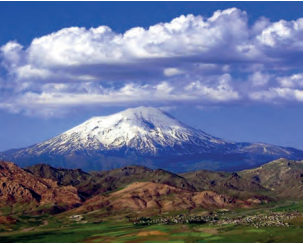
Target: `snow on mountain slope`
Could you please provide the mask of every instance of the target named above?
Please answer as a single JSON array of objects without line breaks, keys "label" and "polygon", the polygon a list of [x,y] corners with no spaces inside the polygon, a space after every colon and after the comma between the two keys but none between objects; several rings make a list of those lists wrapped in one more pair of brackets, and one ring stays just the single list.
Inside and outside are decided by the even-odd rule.
[{"label": "snow on mountain slope", "polygon": [[263,143],[239,143],[227,141],[211,136],[200,130],[191,127],[179,121],[169,114],[156,108],[148,107],[138,107],[120,112],[109,116],[95,117],[49,140],[23,149],[10,150],[0,154],[0,159],[10,160],[25,166],[43,162],[54,166],[77,167],[87,170],[110,169],[132,164],[139,164],[154,168],[161,168],[177,172],[201,169],[238,170],[260,165],[266,162],[282,157],[290,159],[302,159],[303,152],[298,149],[275,146]]},{"label": "snow on mountain slope", "polygon": [[135,151],[139,154],[150,155],[172,154],[177,155],[200,153],[214,151],[222,151],[233,145],[232,143],[213,137],[201,131],[190,127],[177,120],[172,116],[158,109],[150,107],[138,107],[140,108],[130,109],[109,116],[99,117],[94,117],[80,125],[54,138],[25,149],[22,153],[36,154],[37,155],[45,153],[67,154],[79,150],[84,150],[93,152],[97,150],[100,151],[112,151],[125,150],[126,154],[129,151]]},{"label": "snow on mountain slope", "polygon": [[278,146],[271,145],[263,143],[237,143],[237,145],[240,145],[238,149],[236,151],[240,153],[244,152],[245,153],[265,154],[270,155],[283,155],[287,156],[292,154],[292,152],[291,148],[287,148]]}]

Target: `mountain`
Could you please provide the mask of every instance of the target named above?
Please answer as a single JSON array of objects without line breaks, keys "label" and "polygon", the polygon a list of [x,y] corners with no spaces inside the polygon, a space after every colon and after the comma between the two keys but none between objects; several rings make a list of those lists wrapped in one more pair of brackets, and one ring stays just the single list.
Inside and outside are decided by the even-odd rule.
[{"label": "mountain", "polygon": [[199,171],[184,173],[180,175],[185,178],[189,184],[193,185],[194,188],[198,191],[207,191],[207,190],[216,192],[220,194],[224,194],[236,197],[240,199],[247,199],[253,197],[260,199],[264,199],[264,196],[270,195],[271,191],[261,185],[261,184],[250,177],[246,177],[240,176],[238,172],[229,173],[225,172],[219,172],[203,170],[199,170]]},{"label": "mountain", "polygon": [[276,160],[257,168],[241,171],[239,173],[240,176],[249,180],[254,181],[259,184],[263,186],[263,187],[272,191],[275,197],[290,199],[295,199],[303,197],[303,161],[287,160],[283,158]]},{"label": "mountain", "polygon": [[[91,211],[99,209],[104,210],[109,214],[115,214],[131,210],[142,211],[151,211],[156,210],[158,214],[164,211],[190,210],[194,208],[205,208],[203,209],[245,207],[251,204],[249,201],[243,201],[233,197],[219,194],[211,191],[203,191],[199,192],[193,187],[182,177],[166,171],[160,170],[152,170],[147,168],[135,166],[130,166],[106,172],[97,172],[89,174],[79,170],[58,169],[58,171],[52,167],[45,165],[39,165],[31,168],[34,173],[29,169],[22,169],[13,163],[0,161],[0,209],[9,215],[28,214],[32,215],[46,213],[55,214],[74,208],[76,212]],[[81,198],[78,190],[67,181],[68,177],[72,182],[77,178],[89,184],[95,181],[104,182],[110,182],[112,189],[106,188],[102,190],[92,184],[93,188],[92,194],[87,199]],[[44,178],[38,175],[42,175],[49,178]],[[51,180],[57,177],[58,181]],[[111,175],[116,177],[111,179]],[[142,174],[139,172],[147,172]],[[102,175],[106,175],[105,179]],[[64,182],[66,186],[62,185]]]},{"label": "mountain", "polygon": [[96,210],[103,210],[109,214],[115,214],[123,212],[131,212],[136,211],[137,214],[143,211],[147,214],[153,215],[168,212],[186,210],[191,210],[197,208],[209,209],[246,207],[247,204],[243,201],[215,193],[210,191],[196,192],[192,192],[170,186],[165,184],[146,182],[136,182],[123,189],[112,193],[107,196],[97,196],[88,200],[79,208],[74,210],[78,212],[90,212]]},{"label": "mountain", "polygon": [[[282,158],[268,163],[256,168],[231,173],[202,170],[180,174],[190,184],[198,191],[210,190],[220,194],[224,194],[242,199],[246,199],[250,197],[254,197],[261,200],[279,199],[298,199],[303,197],[303,161],[295,161]],[[270,198],[267,199],[263,196],[267,196]]]},{"label": "mountain", "polygon": [[[239,232],[240,228],[253,229],[259,228],[264,230],[276,228],[285,235],[288,231],[301,228],[303,217],[301,212],[303,191],[303,162],[283,159],[279,159],[257,168],[233,173],[208,171],[204,170],[177,175],[160,169],[154,170],[141,166],[129,166],[108,171],[94,172],[87,173],[79,169],[69,169],[57,168],[47,165],[36,165],[23,169],[12,163],[0,161],[0,220],[1,242],[7,243],[16,242],[68,241],[81,242],[111,242],[115,239],[100,239],[101,234],[106,238],[113,236],[121,237],[117,242],[135,241],[130,236],[144,236],[139,234],[152,231],[150,238],[155,238],[166,231],[174,237],[180,238],[180,233],[188,236],[197,233],[201,236],[202,231],[209,232],[215,230],[217,235],[221,231],[225,236],[234,224]],[[79,188],[84,182],[88,188],[92,185],[92,194],[85,198],[79,197]],[[72,237],[80,235],[80,239],[66,239],[69,232]],[[247,193],[247,198],[244,193],[238,197],[234,192]],[[269,241],[273,242],[278,240],[266,238],[265,242]],[[108,183],[115,186],[111,189],[106,187]],[[194,239],[185,239],[185,242],[193,242]],[[261,195],[261,191],[266,191],[266,196]],[[160,227],[163,232],[154,232]],[[189,233],[188,227],[196,231]],[[168,229],[172,224],[173,232]],[[195,239],[199,241],[206,241],[206,239]],[[144,239],[135,239],[140,243]],[[180,239],[172,239],[174,243]],[[54,241],[54,236],[60,237]],[[100,188],[95,183],[101,184]],[[108,232],[114,228],[114,232]],[[297,235],[301,234],[300,230]]]},{"label": "mountain", "polygon": [[287,148],[260,143],[239,143],[227,141],[210,135],[198,129],[193,128],[179,121],[169,114],[158,109],[149,107],[132,108],[109,116],[95,117],[72,129],[47,141],[26,148],[10,150],[0,154],[0,158],[15,162],[21,166],[27,166],[39,163],[47,163],[53,166],[60,166],[70,168],[80,168],[84,170],[104,170],[116,168],[132,164],[142,165],[154,168],[161,168],[175,172],[182,172],[200,169],[206,169],[230,171],[251,168],[281,157],[292,159],[302,159],[302,151],[291,148]]},{"label": "mountain", "polygon": [[147,182],[163,184],[187,191],[194,192],[210,191],[229,196],[243,200],[253,199],[266,202],[281,198],[297,199],[303,197],[303,162],[284,159],[280,159],[268,163],[258,168],[231,173],[225,172],[201,170],[187,173],[183,173],[179,175],[160,169],[153,170],[143,166],[128,166],[112,170],[87,173],[79,169],[68,169],[56,168],[46,165],[41,164],[28,167],[25,170],[39,177],[51,179],[58,182],[58,185],[73,186],[78,189],[78,193],[84,200],[99,195],[106,195],[110,192],[124,188],[136,182]]},{"label": "mountain", "polygon": [[77,189],[71,186],[59,186],[56,181],[36,176],[20,168],[16,165],[12,163],[0,161],[0,208],[3,210],[10,211],[11,214],[16,213],[43,213],[45,212],[54,213],[60,212],[80,205],[81,201],[77,193]]},{"label": "mountain", "polygon": [[279,159],[256,168],[232,173],[222,172],[215,172],[203,170],[178,175],[160,169],[154,170],[141,166],[129,166],[114,170],[88,173],[81,170],[57,169],[47,165],[37,165],[23,169],[12,163],[0,161],[0,202],[1,214],[11,215],[20,214],[28,214],[32,215],[46,213],[54,214],[69,210],[75,213],[90,212],[98,209],[107,216],[114,214],[122,214],[132,211],[148,214],[162,213],[172,211],[199,209],[228,208],[250,207],[250,205],[287,200],[301,200],[303,196],[303,162],[283,159]]},{"label": "mountain", "polygon": [[82,197],[87,198],[125,187],[135,182],[143,182],[141,181],[165,184],[178,188],[190,191],[195,191],[197,190],[182,177],[173,173],[160,169],[153,170],[142,166],[129,166],[111,170],[105,171],[87,173],[79,169],[71,170],[69,169],[55,168],[48,165],[39,164],[39,165],[30,166],[25,169],[37,176],[54,180],[58,182],[58,184],[66,186],[71,185],[77,188],[79,193]]},{"label": "mountain", "polygon": [[45,178],[53,180],[58,182],[59,185],[63,185],[65,186],[70,185],[75,186],[83,182],[91,179],[92,177],[90,174],[85,172],[80,169],[73,169],[55,168],[49,165],[45,164],[38,164],[36,165],[30,166],[25,168],[24,170],[42,178]]}]

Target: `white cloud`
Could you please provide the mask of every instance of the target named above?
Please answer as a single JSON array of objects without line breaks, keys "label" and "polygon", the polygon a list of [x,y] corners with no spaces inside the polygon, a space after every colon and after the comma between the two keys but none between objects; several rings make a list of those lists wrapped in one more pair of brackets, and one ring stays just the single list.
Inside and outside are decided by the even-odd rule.
[{"label": "white cloud", "polygon": [[52,77],[52,72],[46,69],[40,69],[36,68],[31,65],[24,65],[16,70],[16,74],[18,79],[33,79],[31,78],[40,79],[44,79]]},{"label": "white cloud", "polygon": [[174,107],[181,103],[190,103],[200,108],[212,105],[214,106],[238,102],[241,103],[247,101],[273,103],[302,102],[303,91],[299,88],[279,87],[279,80],[286,79],[278,77],[272,80],[273,87],[261,86],[254,86],[255,90],[241,89],[240,83],[247,83],[247,81],[235,82],[235,79],[229,74],[222,75],[202,76],[196,76],[196,81],[185,80],[181,82],[179,81],[164,81],[154,84],[149,84],[127,83],[117,89],[113,86],[104,86],[93,81],[78,83],[51,83],[45,84],[27,83],[15,96],[8,96],[0,100],[0,108],[16,113],[22,113],[33,116],[61,116],[78,107],[103,106],[131,106],[145,104],[149,104],[161,107]]},{"label": "white cloud", "polygon": [[249,96],[251,99],[264,102],[278,103],[282,103],[286,101],[292,101],[303,102],[303,92],[302,90],[287,88],[286,88],[273,87],[266,91],[262,91],[252,92]]},{"label": "white cloud", "polygon": [[106,26],[88,29],[77,27],[65,28],[53,33],[34,39],[27,48],[13,40],[0,48],[0,60],[5,74],[0,80],[0,108],[16,113],[22,113],[34,116],[51,116],[62,115],[74,108],[94,105],[99,106],[139,105],[146,102],[152,103],[161,107],[175,107],[179,103],[188,103],[199,106],[249,102],[286,103],[298,103],[302,101],[303,77],[302,73],[303,43],[303,29],[302,18],[294,21],[281,20],[273,23],[268,19],[262,18],[256,21],[252,26],[248,26],[247,13],[235,8],[215,12],[210,18],[191,15],[181,16],[167,23],[158,23],[148,28],[134,27],[123,33],[116,33]]},{"label": "white cloud", "polygon": [[177,75],[185,73],[183,71],[177,68],[165,68],[164,71],[164,75],[168,77]]},{"label": "white cloud", "polygon": [[201,96],[202,101],[203,100],[208,100],[216,102],[219,101],[228,101],[235,100],[239,99],[240,96],[237,91],[236,92],[230,84],[231,82],[231,77],[229,74],[225,74],[219,77],[216,77],[217,81],[218,82],[213,82],[212,86],[209,86],[200,81],[193,82],[184,88],[187,92]]},{"label": "white cloud", "polygon": [[278,22],[274,23],[270,25],[261,32],[261,34],[256,37],[261,44],[266,45],[272,47],[284,46],[289,49],[291,48],[295,48],[301,50],[303,49],[303,19],[301,18],[295,21],[289,21],[281,20]]},{"label": "white cloud", "polygon": [[5,105],[0,103],[0,107],[4,108],[8,108],[12,111],[22,112],[28,115],[52,116],[57,110],[61,113],[66,110],[76,107],[91,106],[115,106],[140,104],[147,103],[156,105],[169,104],[167,107],[175,107],[175,103],[183,102],[206,103],[220,103],[238,99],[237,92],[233,91],[227,82],[226,77],[220,77],[219,81],[212,87],[209,85],[198,82],[189,92],[184,92],[189,88],[166,82],[162,82],[154,85],[141,85],[133,83],[126,84],[119,89],[107,88],[100,86],[96,86],[96,83],[92,82],[83,83],[80,87],[69,84],[44,84],[39,88],[41,92],[36,92],[28,91],[24,93],[20,93],[18,96],[9,98],[5,101]]},{"label": "white cloud", "polygon": [[[209,19],[204,19],[200,16],[189,15],[176,18],[168,23],[160,23],[146,29],[137,27],[131,29],[122,34],[114,33],[107,25],[88,29],[77,27],[66,28],[42,37],[34,39],[28,48],[24,49],[21,45],[15,42],[9,42],[1,48],[4,59],[8,63],[15,66],[13,71],[25,76],[40,77],[42,70],[47,69],[51,72],[55,72],[62,68],[65,72],[74,72],[67,68],[69,67],[103,65],[118,65],[118,66],[137,63],[148,62],[161,59],[165,62],[169,58],[181,58],[194,57],[196,61],[204,62],[209,59],[219,62],[229,59],[242,61],[246,60],[269,59],[265,55],[265,44],[270,49],[284,44],[295,48],[302,49],[303,33],[302,19],[295,21],[281,21],[274,23],[256,24],[254,28],[257,36],[252,36],[253,31],[247,25],[247,13],[235,8],[216,12]],[[164,75],[177,74],[171,68],[164,68]],[[260,44],[264,47],[260,50]],[[87,73],[81,75],[93,75]],[[175,67],[176,71],[181,69]]]},{"label": "white cloud", "polygon": [[267,85],[267,84],[269,81],[271,77],[272,76],[268,74],[264,74],[258,71],[259,72],[255,72],[251,75],[250,75],[249,79],[253,86],[263,86]]},{"label": "white cloud", "polygon": [[[9,42],[5,45],[0,48],[2,59],[3,57],[3,62],[7,67],[8,68],[13,68],[19,65],[21,57],[21,54],[23,46],[18,43],[14,41],[10,41],[12,42]],[[9,67],[10,66],[12,67]]]},{"label": "white cloud", "polygon": [[303,87],[303,74],[295,74],[290,76],[284,77],[278,77],[277,79],[281,86],[284,87]]}]

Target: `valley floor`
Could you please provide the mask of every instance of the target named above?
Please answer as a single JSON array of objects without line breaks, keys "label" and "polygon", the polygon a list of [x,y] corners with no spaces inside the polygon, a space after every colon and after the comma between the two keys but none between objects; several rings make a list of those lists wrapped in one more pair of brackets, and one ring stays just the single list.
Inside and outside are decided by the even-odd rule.
[{"label": "valley floor", "polygon": [[290,201],[275,205],[268,204],[257,209],[253,209],[229,211],[215,211],[207,217],[203,217],[203,212],[190,213],[178,213],[156,217],[149,217],[135,218],[130,215],[111,217],[111,219],[102,219],[97,211],[92,212],[87,214],[70,216],[66,214],[33,216],[12,216],[16,219],[4,219],[0,217],[0,242],[45,242],[49,243],[68,242],[135,242],[139,243],[158,242],[196,242],[217,243],[268,242],[303,243],[303,203]]}]

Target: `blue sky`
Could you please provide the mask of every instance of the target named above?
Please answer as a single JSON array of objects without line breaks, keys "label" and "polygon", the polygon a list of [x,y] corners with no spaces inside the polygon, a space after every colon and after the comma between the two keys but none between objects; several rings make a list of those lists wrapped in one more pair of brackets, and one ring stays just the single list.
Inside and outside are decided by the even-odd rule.
[{"label": "blue sky", "polygon": [[302,2],[27,2],[0,2],[0,9],[0,151],[30,145],[50,138],[94,116],[105,115],[120,111],[126,108],[147,105],[159,107],[168,111],[179,119],[210,134],[226,139],[238,141],[263,142],[303,149],[303,111],[302,107],[303,71],[302,67],[303,45]]}]

